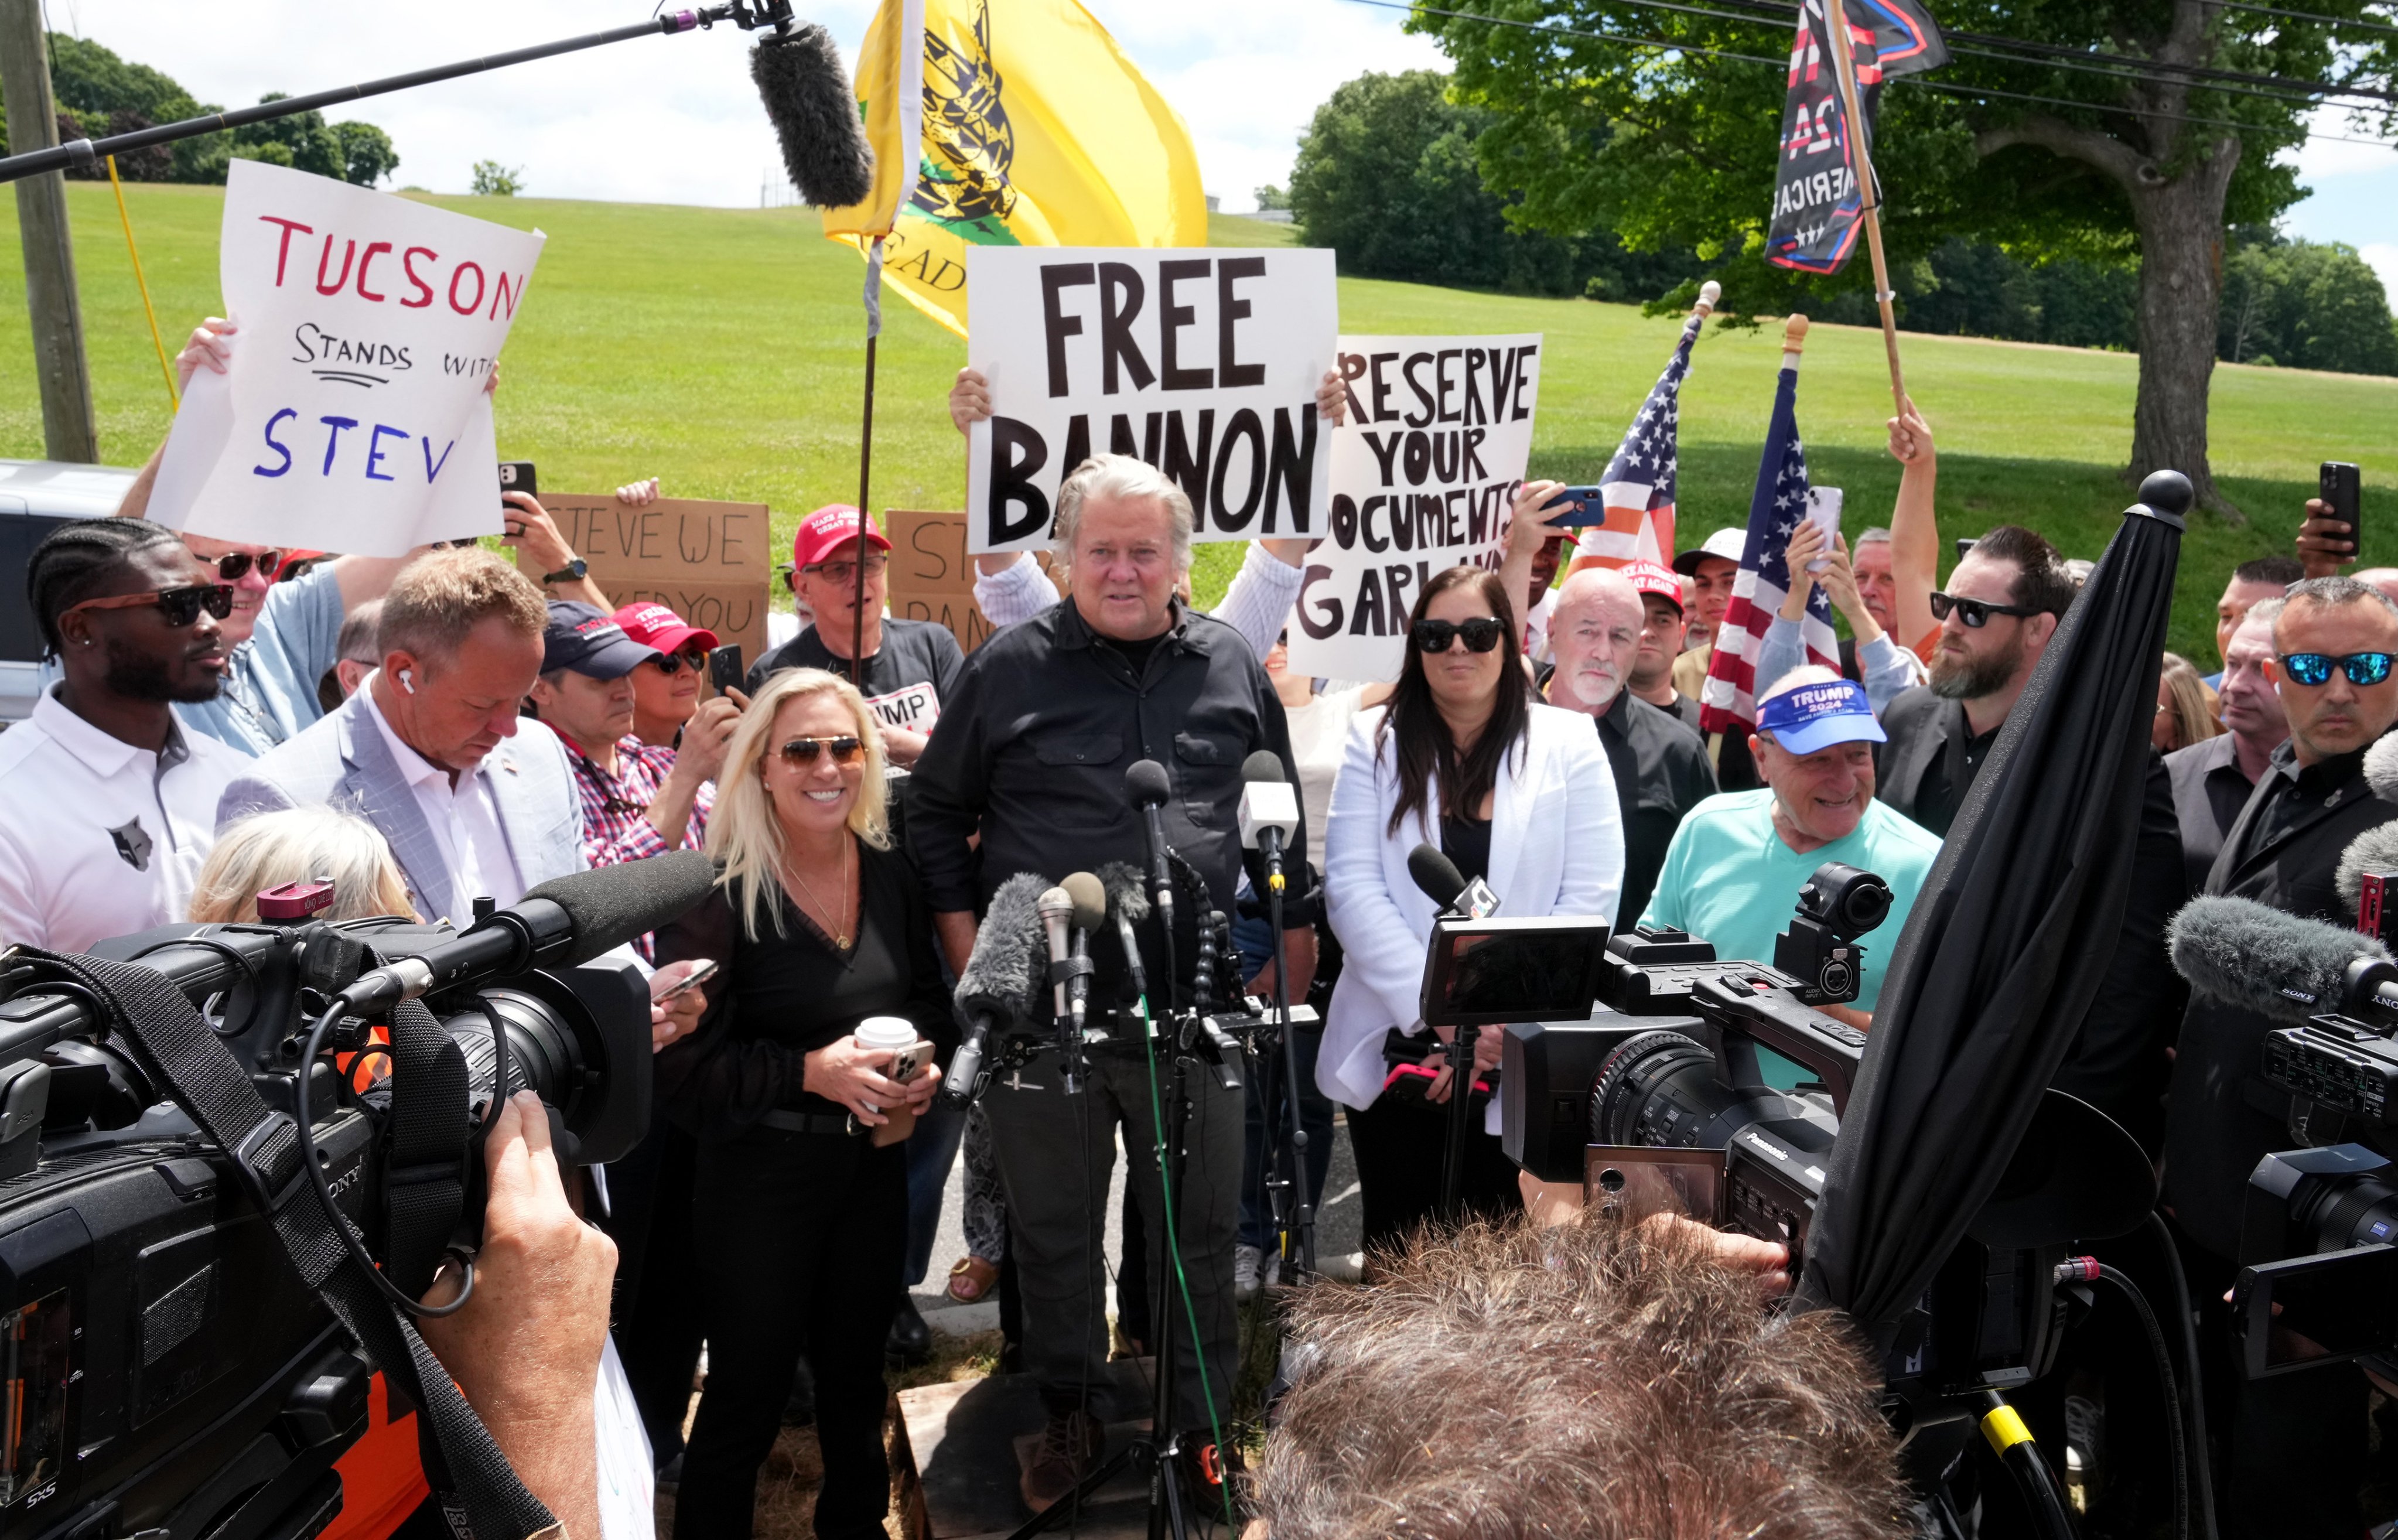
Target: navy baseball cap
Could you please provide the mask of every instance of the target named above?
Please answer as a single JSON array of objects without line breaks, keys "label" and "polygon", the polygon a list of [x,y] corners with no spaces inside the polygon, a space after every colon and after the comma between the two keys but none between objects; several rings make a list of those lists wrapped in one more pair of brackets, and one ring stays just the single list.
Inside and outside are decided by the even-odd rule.
[{"label": "navy baseball cap", "polygon": [[1856,682],[1844,680],[1801,684],[1760,702],[1757,726],[1786,752],[1804,756],[1836,744],[1859,741],[1879,743],[1887,741],[1885,732],[1875,718],[1866,690]]},{"label": "navy baseball cap", "polygon": [[613,680],[630,673],[640,663],[662,656],[657,649],[631,640],[614,618],[592,605],[575,601],[549,601],[542,672],[569,670],[600,680]]}]

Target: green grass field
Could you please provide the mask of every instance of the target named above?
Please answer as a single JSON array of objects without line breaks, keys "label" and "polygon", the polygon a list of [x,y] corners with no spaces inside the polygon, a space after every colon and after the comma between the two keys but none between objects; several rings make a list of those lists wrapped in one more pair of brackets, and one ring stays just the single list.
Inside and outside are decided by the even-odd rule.
[{"label": "green grass field", "polygon": [[[505,358],[498,419],[502,456],[536,460],[544,486],[584,493],[654,473],[674,494],[768,501],[785,530],[815,506],[855,500],[863,345],[858,258],[821,238],[814,213],[442,196],[439,204],[551,236]],[[2043,530],[2070,555],[2096,557],[2129,495],[2117,472],[2128,455],[2137,359],[2130,356],[1908,334],[1904,340],[1909,388],[1940,436],[1943,532],[1966,535],[2009,520]],[[2282,549],[2322,459],[2353,460],[2367,467],[2367,560],[2398,562],[2398,540],[2383,513],[2398,482],[2398,380],[2225,366],[2215,376],[2212,453],[2218,480],[2252,518],[2244,530],[2203,518],[2186,544],[2172,644],[2212,670],[2212,603],[2232,561]],[[1677,322],[1625,307],[1343,278],[1342,329],[1351,333],[1544,332],[1548,344],[1532,472],[1570,481],[1596,477],[1671,348]],[[169,408],[109,187],[70,183],[79,275],[105,460],[138,465],[167,429]],[[1680,508],[1685,543],[1744,518],[1778,361],[1779,331],[1707,333],[1683,391]],[[955,507],[963,501],[963,453],[942,402],[964,345],[895,298],[884,304],[872,500],[877,507]],[[1883,520],[1898,475],[1881,447],[1890,403],[1878,332],[1824,326],[1811,335],[1798,405],[1814,480],[1847,489],[1852,526]],[[168,351],[220,302],[215,263],[222,196],[216,189],[138,184],[126,194]],[[0,315],[0,456],[40,456],[40,419],[23,311],[11,304]],[[1219,215],[1210,228],[1217,245],[1287,244],[1290,227]],[[1197,591],[1210,598],[1229,576],[1236,549],[1203,547]],[[22,292],[17,244],[0,241],[0,292]]]}]

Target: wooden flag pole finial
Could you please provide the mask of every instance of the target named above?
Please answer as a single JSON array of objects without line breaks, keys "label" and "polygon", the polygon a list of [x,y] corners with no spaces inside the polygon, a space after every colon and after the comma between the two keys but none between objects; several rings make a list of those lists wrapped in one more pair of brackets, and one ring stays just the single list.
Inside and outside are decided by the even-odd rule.
[{"label": "wooden flag pole finial", "polygon": [[1703,319],[1710,314],[1720,300],[1721,285],[1714,280],[1709,280],[1702,286],[1692,313]]},{"label": "wooden flag pole finial", "polygon": [[1810,322],[1806,315],[1793,314],[1785,318],[1784,330],[1784,352],[1785,360],[1796,359],[1802,351]]}]

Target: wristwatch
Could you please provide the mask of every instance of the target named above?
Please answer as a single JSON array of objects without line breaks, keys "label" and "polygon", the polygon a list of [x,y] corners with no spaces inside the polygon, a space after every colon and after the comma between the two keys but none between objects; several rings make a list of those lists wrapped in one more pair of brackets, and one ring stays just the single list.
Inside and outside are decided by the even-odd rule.
[{"label": "wristwatch", "polygon": [[581,580],[586,576],[588,569],[587,561],[576,556],[561,570],[546,574],[543,580],[545,585]]}]

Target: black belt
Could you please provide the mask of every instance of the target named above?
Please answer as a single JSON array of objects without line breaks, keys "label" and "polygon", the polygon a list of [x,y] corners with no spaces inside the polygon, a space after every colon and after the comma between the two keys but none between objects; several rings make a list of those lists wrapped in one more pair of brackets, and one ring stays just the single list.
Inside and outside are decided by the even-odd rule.
[{"label": "black belt", "polygon": [[850,1114],[824,1114],[775,1109],[764,1113],[758,1120],[758,1126],[795,1133],[833,1136],[851,1136],[864,1131]]}]

